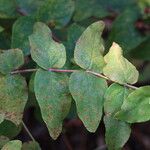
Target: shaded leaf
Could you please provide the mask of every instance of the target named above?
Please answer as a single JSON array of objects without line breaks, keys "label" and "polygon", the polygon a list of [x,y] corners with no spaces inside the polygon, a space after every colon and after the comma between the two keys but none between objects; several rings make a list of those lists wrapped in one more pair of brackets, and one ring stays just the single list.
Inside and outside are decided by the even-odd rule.
[{"label": "shaded leaf", "polygon": [[52,35],[51,31],[48,26],[44,25],[46,24],[39,22],[34,25],[34,31],[32,35],[30,36],[29,37],[30,44],[31,48],[31,55],[33,60],[41,67],[45,69],[52,68],[60,68],[64,66],[66,59],[66,54],[64,45],[56,42],[52,39]]},{"label": "shaded leaf", "polygon": [[98,21],[89,26],[82,34],[78,40],[76,44],[75,50],[74,53],[74,57],[75,61],[81,68],[90,70],[98,72],[102,72],[101,71],[104,66],[104,60],[102,54],[104,50],[103,41],[101,37],[102,32],[104,28],[104,24],[102,21]]},{"label": "shaded leaf", "polygon": [[0,114],[4,115],[6,120],[9,120],[13,122],[17,125],[19,125],[21,122],[23,114],[24,108],[28,98],[27,87],[25,79],[22,76],[18,75],[8,75],[6,76],[1,76],[0,79],[0,104],[1,102],[0,109]]},{"label": "shaded leaf", "polygon": [[46,0],[35,0],[37,1],[33,0],[16,0],[18,6],[20,10],[21,11],[25,14],[27,15],[31,15],[35,14],[38,10],[43,4],[44,2],[45,4]]},{"label": "shaded leaf", "polygon": [[102,17],[106,17],[108,14],[108,13],[102,5],[102,2],[99,0],[76,0],[75,3],[75,11],[74,20],[77,21],[81,21],[88,18],[92,16],[96,16],[102,18]]},{"label": "shaded leaf", "polygon": [[110,44],[114,41],[120,45],[125,51],[125,53],[127,53],[131,50],[139,45],[144,39],[135,27],[135,23],[138,18],[139,18],[140,12],[138,8],[134,6],[131,8],[126,9],[123,13],[118,16],[117,19],[113,22],[111,31],[109,37],[109,42]]},{"label": "shaded leaf", "polygon": [[11,72],[11,71],[16,69],[22,65],[24,64],[24,57],[22,51],[19,49],[12,49],[8,50],[4,50],[0,52],[0,72],[3,74],[7,74]]},{"label": "shaded leaf", "polygon": [[145,87],[141,87],[131,93],[124,102],[121,108],[121,110],[114,116],[119,119],[130,123],[141,122],[149,121],[150,119],[150,90],[150,86],[143,86]]},{"label": "shaded leaf", "polygon": [[19,16],[16,10],[17,10],[17,5],[15,0],[0,0],[0,18],[15,18]]},{"label": "shaded leaf", "polygon": [[138,59],[146,60],[150,60],[150,36],[148,37],[137,47],[133,50],[131,52],[131,56]]},{"label": "shaded leaf", "polygon": [[12,138],[13,138],[18,135],[21,130],[21,125],[19,126],[17,126],[12,122],[8,120],[4,120],[0,125],[0,135],[2,135],[7,137],[11,139]]},{"label": "shaded leaf", "polygon": [[105,80],[97,77],[93,75],[89,74],[85,72],[75,72],[71,74],[69,85],[70,91],[76,103],[77,108],[77,112],[80,118],[83,122],[88,131],[93,132],[95,132],[100,122],[102,114],[103,103],[103,99],[104,93],[107,87],[107,84]]},{"label": "shaded leaf", "polygon": [[21,150],[22,144],[22,142],[18,140],[13,140],[11,141],[10,141],[3,146],[2,149],[3,150]]},{"label": "shaded leaf", "polygon": [[13,25],[12,34],[11,47],[14,48],[18,48],[22,49],[24,54],[26,55],[30,54],[30,48],[28,36],[32,34],[33,30],[33,26],[36,21],[33,17],[29,16],[24,16],[26,17],[21,17],[18,19],[17,20]]},{"label": "shaded leaf", "polygon": [[31,141],[29,142],[23,143],[22,150],[41,150],[41,149],[38,143],[36,142]]},{"label": "shaded leaf", "polygon": [[[46,71],[39,69],[36,73],[34,81],[34,88],[36,97],[40,107],[43,119],[47,126],[50,134],[53,139],[55,139],[58,137],[62,130],[62,126],[63,120],[69,112],[71,104],[71,98],[69,94],[68,83],[68,77],[66,76],[68,75],[51,72]],[[44,89],[44,93],[43,91],[42,89]]]},{"label": "shaded leaf", "polygon": [[122,121],[119,121],[110,116],[105,116],[104,118],[104,122],[106,130],[105,136],[105,140],[108,147],[108,150],[118,150],[122,148],[129,138],[131,132],[130,125]]},{"label": "shaded leaf", "polygon": [[0,27],[0,31],[1,33],[4,29],[1,25]]},{"label": "shaded leaf", "polygon": [[50,24],[57,26],[55,27],[59,28],[66,25],[69,22],[74,11],[74,1],[72,0],[47,0],[40,9],[37,16],[39,20],[47,23],[52,23]]},{"label": "shaded leaf", "polygon": [[139,74],[134,65],[131,64],[128,60],[124,58],[122,54],[122,50],[120,46],[116,43],[114,42],[111,47],[109,51],[105,56],[104,58],[106,63],[106,65],[103,69],[103,71],[104,75],[111,79],[111,80],[119,83],[122,84],[128,83],[133,84],[137,82]]}]

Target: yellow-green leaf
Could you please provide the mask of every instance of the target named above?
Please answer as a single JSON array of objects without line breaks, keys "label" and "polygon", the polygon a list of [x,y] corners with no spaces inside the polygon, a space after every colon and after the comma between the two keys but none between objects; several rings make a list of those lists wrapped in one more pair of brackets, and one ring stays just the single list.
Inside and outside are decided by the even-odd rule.
[{"label": "yellow-green leaf", "polygon": [[10,141],[3,146],[2,149],[3,150],[21,150],[22,146],[22,142],[18,140],[13,140],[11,141]]},{"label": "yellow-green leaf", "polygon": [[114,42],[111,47],[109,51],[104,58],[105,59],[106,65],[103,69],[103,71],[104,75],[111,79],[111,80],[119,83],[122,84],[128,83],[133,84],[137,82],[139,74],[134,65],[129,62],[126,58],[124,58],[122,53],[123,53],[121,48],[118,44]]},{"label": "yellow-green leaf", "polygon": [[101,37],[102,32],[104,28],[104,24],[102,21],[98,21],[89,26],[82,34],[78,40],[75,47],[74,56],[75,61],[81,68],[91,70],[97,72],[102,72],[102,69],[104,66],[105,65],[103,56],[102,55],[102,54],[104,50],[103,41]]}]

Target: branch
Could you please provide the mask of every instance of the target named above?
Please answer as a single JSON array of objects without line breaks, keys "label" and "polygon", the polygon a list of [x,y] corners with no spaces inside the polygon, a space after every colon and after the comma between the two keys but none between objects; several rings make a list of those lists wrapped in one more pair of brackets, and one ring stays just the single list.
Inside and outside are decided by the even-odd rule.
[{"label": "branch", "polygon": [[23,126],[26,131],[27,132],[29,136],[32,140],[33,141],[35,142],[36,141],[27,127],[23,121],[22,122]]},{"label": "branch", "polygon": [[[81,70],[72,70],[60,69],[50,68],[46,71],[55,72],[66,73],[70,73],[79,71]],[[121,84],[115,81],[113,81],[107,77],[99,73],[94,72],[89,70],[86,70],[86,72],[92,74],[96,76],[112,82],[115,83],[117,83],[121,85]],[[34,72],[38,70],[39,69],[27,69],[23,70],[19,70],[13,71],[10,73],[13,75],[14,74],[23,73]],[[128,84],[123,84],[124,86],[135,90],[139,88],[132,85]]]}]

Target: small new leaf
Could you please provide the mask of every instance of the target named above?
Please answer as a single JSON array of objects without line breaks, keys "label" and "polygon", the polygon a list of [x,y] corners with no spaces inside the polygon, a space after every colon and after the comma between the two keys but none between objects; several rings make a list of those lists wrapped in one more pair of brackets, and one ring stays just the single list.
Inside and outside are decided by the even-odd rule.
[{"label": "small new leaf", "polygon": [[141,122],[149,121],[150,119],[150,86],[143,86],[145,87],[141,87],[131,93],[124,102],[121,108],[121,109],[115,116],[119,119],[130,123]]},{"label": "small new leaf", "polygon": [[0,52],[0,73],[4,74],[8,74],[9,73],[13,70],[17,69],[19,67],[24,64],[24,57],[22,51],[19,49],[12,49],[8,50],[4,50]]},{"label": "small new leaf", "polygon": [[120,46],[116,43],[114,42],[111,47],[109,51],[104,58],[106,63],[106,65],[103,69],[103,71],[104,75],[111,79],[113,81],[117,82],[121,84],[130,83],[128,84],[133,84],[137,82],[139,74],[134,65],[131,64],[128,60],[124,58],[122,54],[122,50]]},{"label": "small new leaf", "polygon": [[78,40],[75,47],[74,56],[75,61],[81,68],[86,69],[100,73],[101,71],[102,73],[102,69],[104,66],[105,65],[103,55],[102,57],[103,50],[104,52],[103,40],[101,37],[102,32],[104,28],[104,23],[101,21],[97,21],[99,22],[94,23],[87,28],[82,34]]},{"label": "small new leaf", "polygon": [[[58,137],[62,130],[62,126],[63,120],[69,112],[71,104],[71,96],[69,95],[68,80],[69,80],[67,75],[63,74],[45,71],[41,69],[39,69],[36,73],[34,81],[34,87],[36,98],[39,104],[41,110],[42,116],[42,117],[48,128],[50,134],[53,139],[55,139]],[[43,91],[44,89],[44,93]]]},{"label": "small new leaf", "polygon": [[3,150],[21,150],[22,146],[22,142],[18,140],[13,140],[11,141],[10,141],[3,146],[2,149]]},{"label": "small new leaf", "polygon": [[53,68],[60,68],[64,66],[66,59],[66,53],[64,45],[54,41],[52,37],[52,35],[51,31],[48,26],[47,27],[44,23],[38,22],[36,24],[35,22],[33,34],[29,36],[29,38],[31,49],[31,54],[32,58],[38,65],[44,69]]},{"label": "small new leaf", "polygon": [[24,108],[28,98],[27,87],[25,79],[22,76],[18,75],[9,75],[5,76],[0,76],[0,104],[1,102],[0,109],[0,114],[4,116],[6,120],[10,120],[11,121],[17,125],[19,125],[21,122],[23,114]]},{"label": "small new leaf", "polygon": [[95,132],[100,122],[102,114],[103,102],[104,102],[103,99],[105,91],[107,87],[107,84],[105,80],[97,77],[93,75],[89,74],[85,72],[76,72],[72,73],[70,78],[69,85],[70,91],[76,103],[77,108],[77,112],[80,118],[83,122],[88,131],[93,132]]}]

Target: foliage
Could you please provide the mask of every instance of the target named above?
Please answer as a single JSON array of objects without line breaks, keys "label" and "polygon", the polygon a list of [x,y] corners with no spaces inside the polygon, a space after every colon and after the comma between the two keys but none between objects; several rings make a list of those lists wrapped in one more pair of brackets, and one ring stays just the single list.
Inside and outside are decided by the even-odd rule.
[{"label": "foliage", "polygon": [[[76,106],[76,112],[86,128],[90,132],[95,132],[99,126],[102,119],[106,128],[105,139],[108,149],[113,150],[121,149],[130,137],[131,129],[130,127],[132,123],[146,122],[150,120],[150,85],[138,87],[134,85],[140,80],[145,80],[141,77],[147,76],[147,70],[144,70],[145,74],[141,76],[135,66],[137,61],[150,60],[150,42],[149,30],[142,35],[135,25],[140,17],[146,26],[149,21],[149,16],[142,11],[149,6],[148,1],[123,0],[122,3],[118,0],[107,1],[103,0],[95,0],[91,1],[87,0],[25,0],[0,0],[0,96],[0,146],[2,150],[25,149],[41,149],[30,133],[29,134],[33,141],[27,143],[23,143],[18,140],[12,140],[20,131],[23,125],[25,129],[26,127],[23,121],[24,108],[32,105],[38,107],[40,114],[36,115],[44,122],[48,129],[50,135],[53,139],[57,139],[63,130],[63,122],[69,113],[72,101],[74,101]],[[115,15],[115,20],[111,20],[112,24],[111,31],[105,19],[114,18]],[[110,30],[109,34],[105,38],[105,29]],[[28,72],[35,72],[32,75]],[[30,100],[34,97],[35,101]],[[27,75],[20,73],[29,73]]]}]

